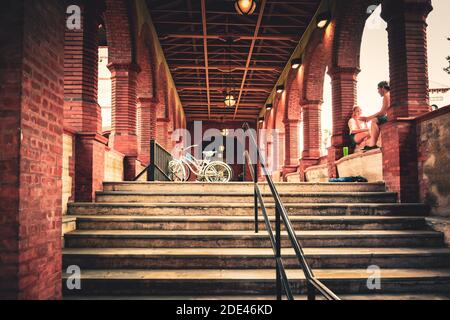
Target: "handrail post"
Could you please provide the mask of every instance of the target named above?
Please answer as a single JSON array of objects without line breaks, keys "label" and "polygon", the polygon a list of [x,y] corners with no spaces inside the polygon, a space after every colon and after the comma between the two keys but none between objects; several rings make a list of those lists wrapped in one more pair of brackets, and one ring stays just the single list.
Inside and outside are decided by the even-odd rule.
[{"label": "handrail post", "polygon": [[276,235],[276,262],[277,260],[276,269],[276,284],[277,296],[277,300],[282,300],[281,275],[279,268],[278,261],[281,261],[281,216],[277,205],[276,203],[275,209],[275,213],[276,219],[275,223]]},{"label": "handrail post", "polygon": [[155,181],[155,140],[152,139],[150,142],[150,164],[147,176],[147,181],[153,182],[154,181]]},{"label": "handrail post", "polygon": [[315,288],[314,287],[308,280],[307,282],[307,299],[312,301],[315,300],[316,300]]},{"label": "handrail post", "polygon": [[256,173],[257,165],[254,164],[253,166],[254,176],[253,174],[254,190],[254,199],[255,217],[255,233],[259,233],[259,221],[258,210],[259,212],[258,203],[257,191],[258,185],[257,187],[258,180],[257,182],[257,177]]}]

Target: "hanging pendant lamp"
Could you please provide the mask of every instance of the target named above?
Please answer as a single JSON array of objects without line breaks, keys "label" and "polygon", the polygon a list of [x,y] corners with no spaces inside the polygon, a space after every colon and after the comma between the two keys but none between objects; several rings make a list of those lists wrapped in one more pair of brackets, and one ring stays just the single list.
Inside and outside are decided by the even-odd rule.
[{"label": "hanging pendant lamp", "polygon": [[254,0],[236,0],[235,3],[235,7],[237,12],[241,15],[252,15],[256,8],[256,1]]}]

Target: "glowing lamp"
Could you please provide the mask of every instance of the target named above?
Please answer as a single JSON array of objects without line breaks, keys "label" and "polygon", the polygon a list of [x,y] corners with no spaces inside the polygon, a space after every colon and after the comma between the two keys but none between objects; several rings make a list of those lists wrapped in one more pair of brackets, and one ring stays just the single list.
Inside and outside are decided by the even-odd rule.
[{"label": "glowing lamp", "polygon": [[235,97],[231,94],[227,94],[225,98],[224,102],[227,107],[232,107],[236,105],[236,102]]},{"label": "glowing lamp", "polygon": [[296,69],[300,68],[300,67],[302,64],[302,59],[298,58],[299,59],[294,59],[291,61],[291,65],[292,69]]},{"label": "glowing lamp", "polygon": [[256,1],[254,0],[238,0],[236,1],[235,2],[235,7],[237,12],[241,15],[252,15],[256,8]]},{"label": "glowing lamp", "polygon": [[331,19],[331,13],[327,11],[318,15],[316,21],[318,29],[319,28],[324,28],[327,26]]}]

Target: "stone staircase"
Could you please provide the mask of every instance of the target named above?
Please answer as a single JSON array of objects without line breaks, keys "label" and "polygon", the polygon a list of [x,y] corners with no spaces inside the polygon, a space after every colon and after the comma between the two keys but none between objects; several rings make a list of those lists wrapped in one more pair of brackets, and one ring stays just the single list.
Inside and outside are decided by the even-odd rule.
[{"label": "stone staircase", "polygon": [[[248,183],[210,184],[196,183],[104,183],[104,191],[98,192],[95,203],[69,203],[68,214],[77,217],[77,230],[65,234],[65,248],[63,252],[63,290],[66,299],[125,298],[154,299],[178,298],[189,299],[274,299],[275,285],[274,257],[262,218],[260,222],[260,234],[254,234],[253,185]],[[442,234],[429,229],[425,219],[429,209],[421,204],[396,204],[396,194],[387,192],[383,183],[348,184],[315,184],[285,183],[277,185],[307,258],[317,277],[343,299],[446,299],[450,297],[450,249],[445,246]],[[305,299],[305,281],[286,234],[282,233],[283,255],[287,273],[298,299]],[[78,265],[82,272],[81,290],[69,290],[65,284],[67,276],[64,271],[71,265]],[[368,266],[377,265],[381,270],[381,290],[371,290],[367,288]],[[274,205],[267,185],[261,185],[270,214],[274,215]]]}]

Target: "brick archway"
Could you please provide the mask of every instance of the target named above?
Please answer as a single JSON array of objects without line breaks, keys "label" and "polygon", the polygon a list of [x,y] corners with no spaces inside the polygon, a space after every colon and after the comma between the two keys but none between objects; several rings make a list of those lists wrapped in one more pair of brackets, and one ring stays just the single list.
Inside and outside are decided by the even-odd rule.
[{"label": "brick archway", "polygon": [[[347,137],[349,133],[347,123],[350,118],[352,113],[352,108],[357,104],[357,76],[360,70],[360,53],[364,28],[368,17],[367,10],[369,6],[374,4],[374,1],[366,0],[360,1],[353,0],[346,1],[337,7],[335,14],[335,25],[332,55],[332,61],[329,72],[332,79],[333,109],[333,131],[331,145],[328,151],[329,177],[337,177],[337,170],[334,165],[335,161],[343,157],[343,147],[348,145]],[[381,1],[375,1],[376,4]]]},{"label": "brick archway", "polygon": [[136,46],[137,46],[137,60],[141,70],[137,78],[138,120],[137,128],[139,144],[139,158],[144,164],[149,164],[150,144],[150,140],[156,136],[156,86],[156,75],[157,59],[152,35],[150,27],[146,22],[141,28]]},{"label": "brick archway", "polygon": [[304,147],[302,154],[302,165],[304,170],[309,166],[317,164],[321,154],[320,148],[321,142],[321,108],[323,101],[323,95],[324,81],[327,68],[331,62],[332,39],[333,31],[332,23],[327,30],[316,30],[305,52],[305,60],[301,102],[302,108]]},{"label": "brick archway", "polygon": [[165,147],[168,147],[168,139],[167,134],[169,127],[169,117],[170,113],[168,85],[167,81],[167,77],[165,64],[162,61],[159,65],[157,75],[157,99],[158,103],[156,111],[157,119],[157,135],[156,133],[158,143]]},{"label": "brick archway", "polygon": [[302,120],[302,110],[301,103],[303,80],[303,74],[304,68],[302,67],[298,70],[291,70],[289,73],[287,83],[287,93],[285,107],[284,119],[283,119],[285,131],[285,156],[283,170],[283,177],[287,174],[295,172],[297,170],[300,157],[299,150],[299,136],[300,124]]},{"label": "brick archway", "polygon": [[273,152],[273,162],[274,166],[273,169],[281,173],[285,158],[285,127],[286,111],[287,89],[283,93],[279,94],[275,102],[274,106],[274,112],[272,116],[272,121],[273,123],[272,128],[276,130],[273,134],[272,140]]}]

